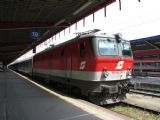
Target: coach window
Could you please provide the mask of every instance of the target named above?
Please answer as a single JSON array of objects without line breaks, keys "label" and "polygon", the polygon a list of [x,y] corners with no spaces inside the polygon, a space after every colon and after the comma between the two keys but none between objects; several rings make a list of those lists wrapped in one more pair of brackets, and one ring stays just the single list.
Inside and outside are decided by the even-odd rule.
[{"label": "coach window", "polygon": [[80,45],[80,57],[85,57],[86,55],[85,45],[86,44],[82,43]]}]

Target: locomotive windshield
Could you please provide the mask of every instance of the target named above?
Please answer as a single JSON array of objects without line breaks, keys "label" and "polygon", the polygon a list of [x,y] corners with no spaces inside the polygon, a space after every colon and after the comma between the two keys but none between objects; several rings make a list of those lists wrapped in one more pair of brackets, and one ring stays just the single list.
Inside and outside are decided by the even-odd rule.
[{"label": "locomotive windshield", "polygon": [[131,57],[132,55],[130,44],[129,42],[122,42],[122,52],[123,56]]},{"label": "locomotive windshield", "polygon": [[98,47],[100,56],[101,55],[118,55],[118,49],[117,44],[115,40],[110,38],[100,38],[98,42]]}]

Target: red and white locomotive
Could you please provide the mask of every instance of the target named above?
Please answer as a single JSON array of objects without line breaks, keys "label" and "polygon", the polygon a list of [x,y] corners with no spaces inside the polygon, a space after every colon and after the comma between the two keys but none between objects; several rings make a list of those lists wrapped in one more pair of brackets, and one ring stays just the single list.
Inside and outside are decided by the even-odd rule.
[{"label": "red and white locomotive", "polygon": [[128,91],[128,83],[131,76],[132,69],[133,65],[133,59],[131,50],[129,42],[121,39],[118,35],[109,36],[105,34],[100,34],[84,34],[77,37],[71,40],[53,47],[52,48],[42,52],[35,55],[32,59],[15,64],[11,65],[11,69],[12,68],[18,71],[24,72],[34,77],[42,78],[44,80],[48,80],[53,81],[57,84],[61,84],[70,91],[77,94],[81,94],[87,96],[93,102],[97,104],[104,104],[115,103],[125,98],[125,96]]}]

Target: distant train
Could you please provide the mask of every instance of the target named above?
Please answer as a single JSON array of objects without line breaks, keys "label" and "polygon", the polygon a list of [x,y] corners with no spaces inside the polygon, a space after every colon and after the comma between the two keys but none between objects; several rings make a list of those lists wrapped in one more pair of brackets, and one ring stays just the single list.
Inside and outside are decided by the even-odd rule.
[{"label": "distant train", "polygon": [[160,35],[155,35],[157,36],[152,36],[144,38],[137,39],[133,40],[130,41],[133,53],[134,61],[133,76],[137,76],[148,77],[160,77],[160,45]]},{"label": "distant train", "polygon": [[128,84],[131,77],[133,65],[133,59],[130,44],[128,41],[123,40],[117,35],[109,36],[105,34],[88,33],[84,33],[71,40],[53,47],[47,50],[37,54],[33,58],[23,61],[10,65],[11,69],[27,74],[35,78],[41,78],[45,81],[49,82],[53,82],[57,85],[61,85],[64,89],[76,94],[81,94],[87,96],[93,102],[100,105],[114,103],[118,102],[126,97],[126,93],[128,92]]},{"label": "distant train", "polygon": [[160,77],[160,60],[142,60],[140,61],[135,61],[134,68],[134,75],[137,76],[144,76],[149,77],[147,76],[156,77]]},{"label": "distant train", "polygon": [[133,74],[136,76],[149,76],[156,77],[160,77],[160,51],[146,51],[144,52],[140,52],[134,53],[135,55],[135,60]]}]

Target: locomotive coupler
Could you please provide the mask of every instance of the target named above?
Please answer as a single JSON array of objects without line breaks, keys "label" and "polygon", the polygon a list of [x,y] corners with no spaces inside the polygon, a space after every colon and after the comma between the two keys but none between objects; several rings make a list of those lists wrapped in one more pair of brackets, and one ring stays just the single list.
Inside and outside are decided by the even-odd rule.
[{"label": "locomotive coupler", "polygon": [[118,85],[119,90],[119,94],[128,93],[129,92],[129,88],[128,83],[123,83]]}]

